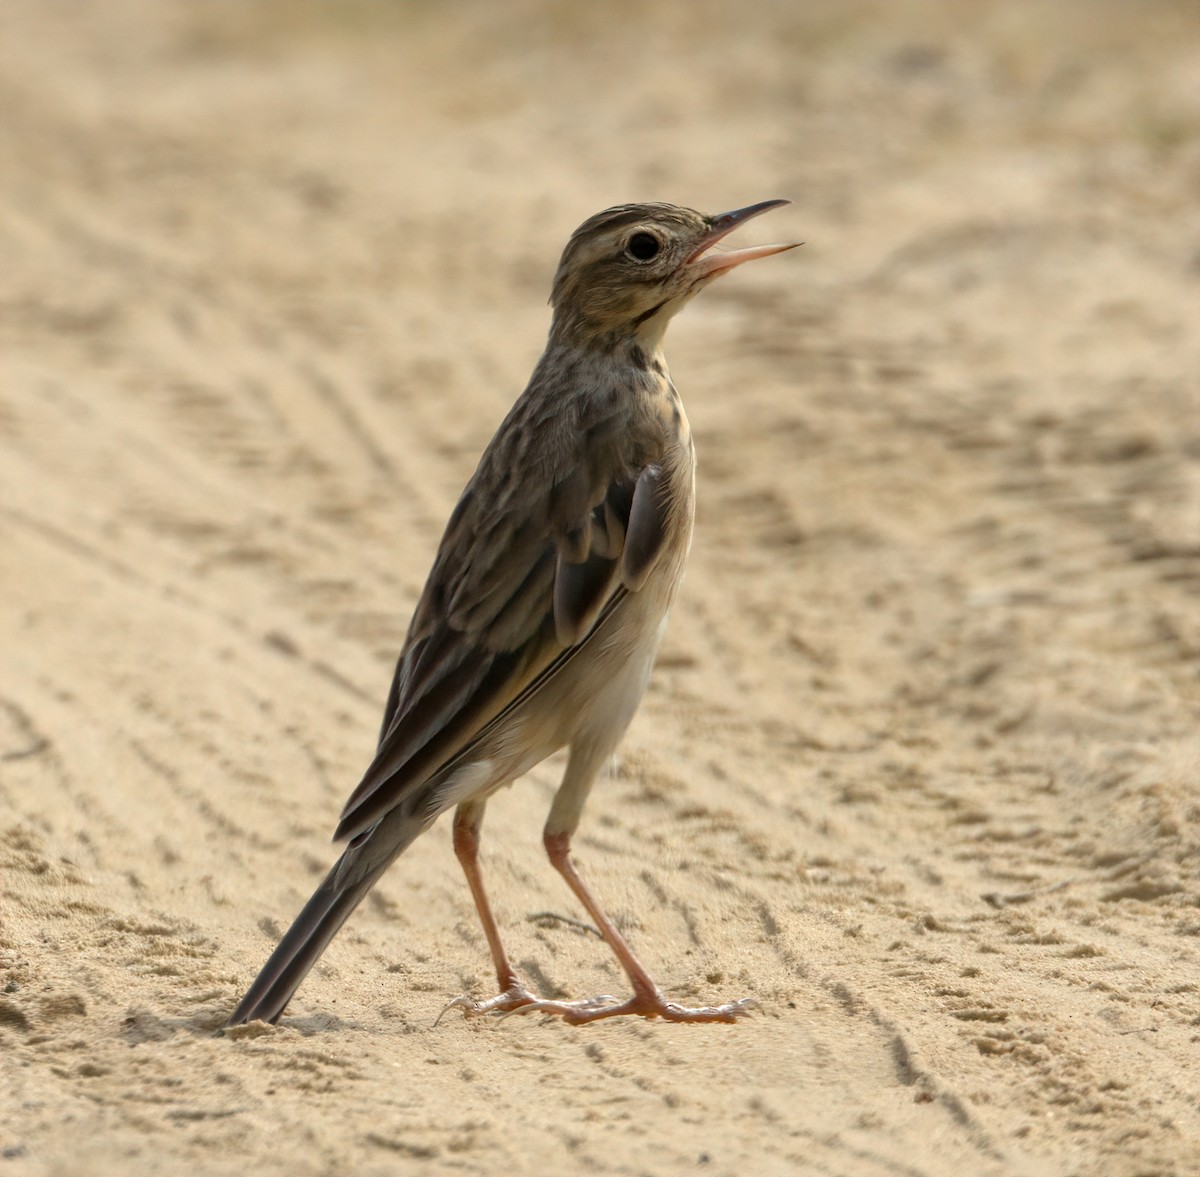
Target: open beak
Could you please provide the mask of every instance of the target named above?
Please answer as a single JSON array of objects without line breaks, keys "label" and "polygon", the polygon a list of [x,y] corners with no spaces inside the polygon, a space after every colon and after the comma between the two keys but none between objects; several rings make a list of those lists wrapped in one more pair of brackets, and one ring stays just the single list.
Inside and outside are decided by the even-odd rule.
[{"label": "open beak", "polygon": [[747,221],[774,208],[792,203],[785,199],[773,199],[714,216],[710,221],[710,230],[700,241],[697,247],[684,263],[700,278],[714,277],[747,261],[769,256],[797,247],[800,243],[780,243],[757,246],[726,252],[720,252],[703,256],[713,246]]}]

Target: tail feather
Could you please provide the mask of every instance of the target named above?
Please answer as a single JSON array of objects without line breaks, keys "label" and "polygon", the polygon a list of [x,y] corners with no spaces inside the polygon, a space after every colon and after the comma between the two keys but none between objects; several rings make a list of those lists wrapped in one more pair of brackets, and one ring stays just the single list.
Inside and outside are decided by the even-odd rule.
[{"label": "tail feather", "polygon": [[412,841],[425,825],[408,820],[397,831],[386,819],[346,849],[296,918],[227,1022],[226,1028],[257,1020],[276,1022],[307,975],[340,928],[398,854]]}]

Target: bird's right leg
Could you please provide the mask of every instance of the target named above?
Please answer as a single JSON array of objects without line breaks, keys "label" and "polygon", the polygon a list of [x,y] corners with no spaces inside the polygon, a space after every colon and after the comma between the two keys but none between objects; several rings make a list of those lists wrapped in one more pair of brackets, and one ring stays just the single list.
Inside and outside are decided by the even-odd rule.
[{"label": "bird's right leg", "polygon": [[497,1012],[511,1012],[540,1000],[524,987],[508,959],[484,888],[478,858],[481,825],[485,808],[485,801],[466,801],[457,806],[453,826],[453,845],[471,891],[495,967],[500,993],[487,1001],[477,1001],[464,994],[448,1004],[442,1013],[452,1008],[459,1008],[468,1016]]}]

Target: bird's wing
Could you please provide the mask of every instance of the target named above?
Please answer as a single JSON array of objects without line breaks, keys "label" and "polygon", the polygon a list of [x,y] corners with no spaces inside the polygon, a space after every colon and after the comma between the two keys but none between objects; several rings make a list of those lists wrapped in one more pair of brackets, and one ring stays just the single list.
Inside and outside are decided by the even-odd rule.
[{"label": "bird's wing", "polygon": [[[537,480],[537,460],[519,452],[522,432],[503,425],[451,517],[399,660],[376,757],[344,808],[335,838],[351,838],[367,829],[437,773],[463,757],[515,708],[543,689],[559,671],[586,648],[599,623],[630,592],[640,588],[662,549],[668,508],[657,463],[620,456],[624,415],[596,422],[581,431],[581,446]],[[525,477],[545,486],[540,492]]]}]

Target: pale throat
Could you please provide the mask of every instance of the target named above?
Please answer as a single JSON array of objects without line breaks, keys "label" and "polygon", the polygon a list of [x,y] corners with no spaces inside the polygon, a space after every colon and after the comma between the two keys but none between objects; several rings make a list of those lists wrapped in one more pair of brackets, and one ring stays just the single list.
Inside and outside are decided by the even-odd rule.
[{"label": "pale throat", "polygon": [[634,330],[633,336],[637,344],[649,357],[662,359],[662,343],[667,327],[674,315],[680,308],[680,304],[668,303],[655,314],[637,325]]},{"label": "pale throat", "polygon": [[636,320],[633,333],[638,344],[649,355],[661,358],[662,341],[669,323],[692,299],[707,282],[699,282],[668,297],[655,309],[655,313]]}]

